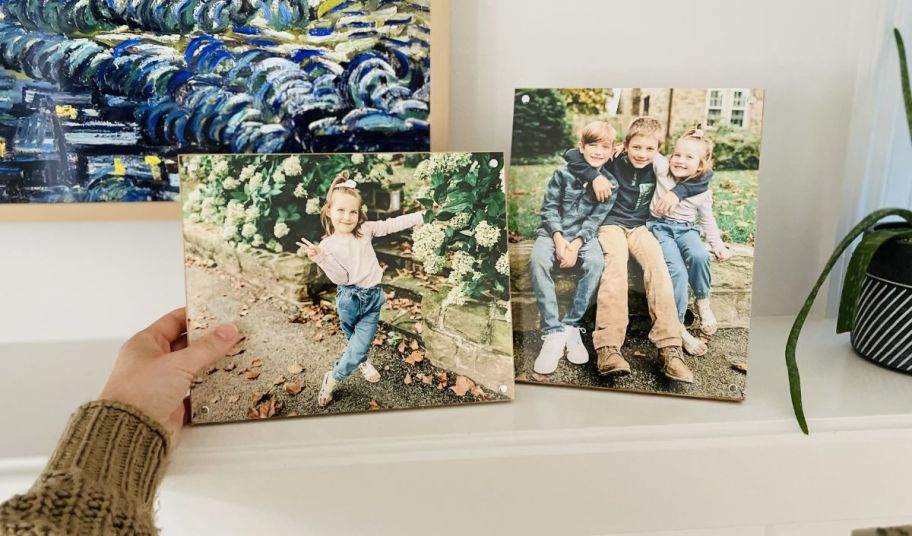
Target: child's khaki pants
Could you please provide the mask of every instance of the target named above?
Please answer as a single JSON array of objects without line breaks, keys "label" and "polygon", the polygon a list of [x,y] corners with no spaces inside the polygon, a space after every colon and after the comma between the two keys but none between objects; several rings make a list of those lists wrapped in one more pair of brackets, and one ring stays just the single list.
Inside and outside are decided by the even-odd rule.
[{"label": "child's khaki pants", "polygon": [[598,229],[598,239],[604,253],[605,263],[597,296],[596,327],[593,337],[593,343],[596,349],[607,346],[623,347],[629,318],[628,303],[628,260],[630,253],[642,267],[649,311],[653,325],[648,337],[656,347],[681,346],[681,325],[678,318],[671,279],[659,243],[644,225],[629,229],[619,225],[604,225]]}]

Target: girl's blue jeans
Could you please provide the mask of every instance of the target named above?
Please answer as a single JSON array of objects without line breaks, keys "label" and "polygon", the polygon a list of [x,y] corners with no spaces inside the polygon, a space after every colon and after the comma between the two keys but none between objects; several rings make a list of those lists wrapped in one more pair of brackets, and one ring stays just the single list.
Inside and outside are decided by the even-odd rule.
[{"label": "girl's blue jeans", "polygon": [[647,222],[647,228],[653,233],[660,245],[671,277],[679,319],[683,323],[688,303],[688,282],[698,300],[710,297],[711,283],[711,255],[701,239],[699,227],[692,223],[664,219]]},{"label": "girl's blue jeans", "polygon": [[333,378],[340,381],[347,377],[362,363],[366,361],[376,333],[380,316],[381,307],[386,300],[382,287],[378,285],[368,288],[363,288],[352,285],[341,285],[337,287],[336,304],[342,330],[348,341],[348,345],[342,356],[333,369]]},{"label": "girl's blue jeans", "polygon": [[579,250],[577,263],[582,272],[578,280],[576,290],[572,301],[562,320],[559,316],[558,302],[552,272],[556,264],[555,245],[553,238],[539,236],[535,240],[529,262],[534,291],[540,311],[542,336],[563,330],[564,325],[580,327],[582,319],[595,297],[604,266],[604,259],[601,247],[596,239],[589,239]]}]

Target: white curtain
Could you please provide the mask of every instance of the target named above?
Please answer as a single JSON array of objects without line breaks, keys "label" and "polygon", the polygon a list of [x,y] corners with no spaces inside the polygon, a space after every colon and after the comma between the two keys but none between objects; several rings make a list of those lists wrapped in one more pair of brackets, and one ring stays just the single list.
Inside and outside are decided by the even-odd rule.
[{"label": "white curtain", "polygon": [[[882,2],[866,2],[864,8],[879,10],[874,38],[868,51],[860,53],[857,81],[849,135],[840,221],[837,231],[839,240],[866,215],[875,210],[887,207],[912,208],[912,146],[902,98],[898,54],[892,28],[899,28],[904,41],[908,62],[912,63],[912,2],[905,0],[886,0]],[[835,268],[831,277],[828,313],[833,316],[837,310],[845,268],[848,262],[848,253]]]}]

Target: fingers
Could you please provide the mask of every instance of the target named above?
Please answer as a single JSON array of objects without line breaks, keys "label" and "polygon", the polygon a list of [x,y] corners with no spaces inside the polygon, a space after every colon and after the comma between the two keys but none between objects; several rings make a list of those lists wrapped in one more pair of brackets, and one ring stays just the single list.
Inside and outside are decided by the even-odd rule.
[{"label": "fingers", "polygon": [[152,335],[158,344],[167,343],[163,346],[168,347],[184,333],[186,329],[186,308],[180,308],[174,310],[163,316],[150,325],[137,335],[144,334]]},{"label": "fingers", "polygon": [[240,337],[237,327],[232,324],[222,324],[202,337],[192,342],[184,349],[171,354],[171,358],[180,362],[181,366],[195,373],[224,357],[231,348],[236,344]]}]

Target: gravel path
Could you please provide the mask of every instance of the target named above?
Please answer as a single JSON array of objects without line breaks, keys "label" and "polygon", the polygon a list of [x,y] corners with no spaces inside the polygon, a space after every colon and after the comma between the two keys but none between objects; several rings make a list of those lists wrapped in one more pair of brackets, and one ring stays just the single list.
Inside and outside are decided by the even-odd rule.
[{"label": "gravel path", "polygon": [[693,385],[669,380],[662,374],[657,351],[648,340],[645,333],[636,332],[628,335],[622,353],[631,366],[631,375],[605,379],[597,374],[595,354],[590,337],[583,335],[584,341],[590,351],[590,363],[579,366],[562,359],[556,372],[547,376],[536,375],[531,368],[541,346],[541,341],[537,334],[529,332],[514,333],[517,381],[594,388],[598,388],[739,401],[744,398],[746,385],[746,373],[735,370],[731,365],[736,362],[747,363],[748,330],[739,328],[719,329],[708,343],[709,349],[706,355],[699,357],[685,355],[685,362],[694,373],[695,379]]},{"label": "gravel path", "polygon": [[[194,423],[215,423],[278,416],[298,416],[451,405],[508,399],[501,394],[477,387],[460,396],[458,392],[465,384],[456,385],[458,375],[434,366],[426,358],[412,365],[404,359],[412,354],[411,339],[405,340],[407,347],[400,352],[398,345],[389,345],[389,336],[382,323],[377,333],[384,341],[372,349],[369,359],[382,374],[381,382],[370,384],[356,371],[336,388],[333,402],[326,408],[318,408],[316,400],[323,373],[331,368],[346,346],[334,309],[317,305],[301,308],[265,294],[260,290],[189,257],[187,261],[188,309],[192,332],[198,335],[221,321],[233,321],[247,337],[238,346],[239,353],[225,358],[209,371],[203,371],[192,386],[191,401]],[[420,352],[424,350],[420,340],[416,343]],[[293,395],[299,385],[303,389]]]}]

